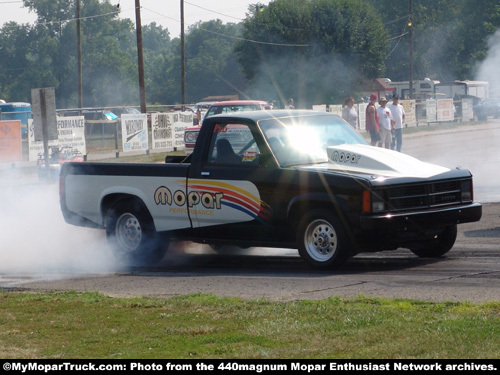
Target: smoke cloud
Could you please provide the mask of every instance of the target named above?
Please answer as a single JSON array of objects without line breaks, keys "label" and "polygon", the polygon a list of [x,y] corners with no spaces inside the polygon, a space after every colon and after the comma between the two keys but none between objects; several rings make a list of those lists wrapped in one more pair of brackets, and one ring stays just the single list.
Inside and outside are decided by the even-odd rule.
[{"label": "smoke cloud", "polygon": [[40,277],[44,279],[54,279],[92,273],[106,273],[116,271],[120,266],[108,247],[103,231],[99,230],[76,227],[65,223],[60,210],[58,192],[58,184],[40,184],[35,176],[28,176],[17,170],[0,170],[0,228],[0,285],[5,286],[8,280],[36,279]]},{"label": "smoke cloud", "polygon": [[494,34],[489,37],[487,42],[488,50],[485,60],[478,65],[476,76],[478,80],[486,81],[490,82],[490,97],[500,97],[500,28]]},{"label": "smoke cloud", "polygon": [[341,55],[333,57],[320,52],[318,48],[311,48],[312,52],[307,56],[289,56],[273,57],[270,63],[264,62],[260,65],[248,90],[249,97],[267,100],[276,100],[282,108],[289,98],[294,98],[296,108],[310,108],[314,104],[327,104],[342,103],[345,97],[353,95],[354,83],[360,78],[353,66],[349,66]]}]

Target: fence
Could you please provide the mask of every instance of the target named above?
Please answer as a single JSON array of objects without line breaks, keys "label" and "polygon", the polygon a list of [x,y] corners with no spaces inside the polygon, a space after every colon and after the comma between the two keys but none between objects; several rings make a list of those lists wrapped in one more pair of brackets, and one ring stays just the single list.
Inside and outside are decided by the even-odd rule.
[{"label": "fence", "polygon": [[[441,123],[455,121],[470,121],[474,119],[475,115],[473,109],[473,99],[468,98],[455,101],[452,99],[433,99],[422,102],[417,102],[414,100],[399,100],[400,104],[405,108],[405,127],[417,126],[435,123]],[[365,114],[368,103],[359,103],[354,105],[358,115],[358,121],[357,128],[361,130],[365,129]],[[342,105],[321,105],[313,107],[316,110],[324,110],[342,116]]]}]

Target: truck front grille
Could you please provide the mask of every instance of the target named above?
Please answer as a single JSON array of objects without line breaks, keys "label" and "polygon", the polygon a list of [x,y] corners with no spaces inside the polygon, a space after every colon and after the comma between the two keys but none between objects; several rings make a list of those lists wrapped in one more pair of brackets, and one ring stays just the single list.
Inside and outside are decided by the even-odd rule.
[{"label": "truck front grille", "polygon": [[446,206],[450,206],[462,203],[461,184],[460,180],[437,182],[421,184],[415,184],[390,188],[386,192],[385,198],[390,211],[402,211],[441,207]]}]

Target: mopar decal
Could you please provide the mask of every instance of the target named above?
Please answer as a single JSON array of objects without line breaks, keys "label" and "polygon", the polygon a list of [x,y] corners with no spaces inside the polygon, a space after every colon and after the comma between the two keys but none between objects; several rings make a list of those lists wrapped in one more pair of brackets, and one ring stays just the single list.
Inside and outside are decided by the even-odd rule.
[{"label": "mopar decal", "polygon": [[172,205],[173,203],[178,206],[185,206],[187,202],[189,209],[200,204],[207,209],[221,209],[221,201],[224,195],[223,193],[217,192],[213,193],[207,192],[201,192],[193,191],[189,192],[187,196],[184,191],[178,190],[173,193],[165,186],[157,188],[154,195],[154,200],[157,205]]},{"label": "mopar decal", "polygon": [[359,161],[361,157],[361,155],[356,154],[348,152],[340,151],[336,150],[331,153],[330,158],[333,162],[346,163],[358,164]]},{"label": "mopar decal", "polygon": [[224,223],[231,222],[240,222],[254,219],[263,222],[268,222],[270,218],[269,206],[260,199],[258,190],[253,184],[248,181],[225,181],[197,180],[193,179],[188,182],[187,194],[184,190],[163,185],[157,188],[154,192],[154,201],[157,206],[169,206],[169,212],[176,213],[187,213],[197,216],[200,221],[204,221],[202,217],[212,217],[210,223],[205,225],[212,225],[216,222]]}]

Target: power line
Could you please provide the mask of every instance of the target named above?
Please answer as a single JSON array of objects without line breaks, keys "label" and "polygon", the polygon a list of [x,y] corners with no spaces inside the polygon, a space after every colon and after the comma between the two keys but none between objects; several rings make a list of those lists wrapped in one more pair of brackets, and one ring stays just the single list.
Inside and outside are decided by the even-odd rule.
[{"label": "power line", "polygon": [[85,20],[90,19],[103,17],[120,13],[120,9],[112,12],[90,16],[88,16],[77,18],[76,17],[68,19],[55,21],[51,21],[40,23],[38,23],[38,25],[42,25],[55,24],[79,20]]},{"label": "power line", "polygon": [[242,21],[243,19],[231,16],[209,9],[205,8],[195,4],[191,3],[187,1],[184,1],[185,3],[190,5],[201,9],[212,13],[218,14],[225,17],[231,18]]},{"label": "power line", "polygon": [[[308,44],[288,44],[280,43],[266,42],[247,39],[241,37],[237,37],[224,34],[209,30],[201,28],[197,28],[200,30],[217,35],[229,38],[230,39],[240,40],[245,41],[252,43],[270,45],[278,46],[293,47],[307,47],[310,45]],[[179,22],[181,22],[176,19],[171,18],[153,10],[146,8],[143,7],[143,9],[147,10],[163,17]]]},{"label": "power line", "polygon": [[199,28],[201,30],[221,36],[227,37],[227,38],[245,41],[252,43],[268,45],[280,46],[291,47],[308,47],[311,45],[307,44],[285,44],[281,43],[265,42],[248,39],[226,35],[221,33],[219,33],[205,29]]}]

